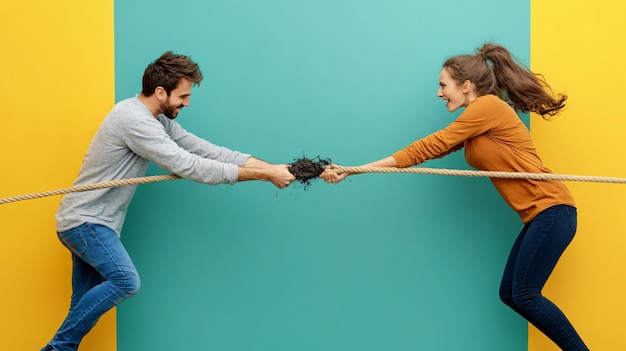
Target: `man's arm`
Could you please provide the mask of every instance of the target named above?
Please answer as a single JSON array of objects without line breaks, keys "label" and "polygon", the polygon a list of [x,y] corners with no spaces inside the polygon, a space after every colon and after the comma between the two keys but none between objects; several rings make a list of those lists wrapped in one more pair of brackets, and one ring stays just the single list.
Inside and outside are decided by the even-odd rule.
[{"label": "man's arm", "polygon": [[270,181],[277,187],[282,189],[290,184],[296,177],[288,170],[288,165],[282,164],[273,164],[251,157],[250,157],[244,166],[238,167],[238,181],[259,180]]},{"label": "man's arm", "polygon": [[254,157],[250,156],[247,160],[243,166],[243,167],[250,168],[268,168],[274,166],[274,164],[258,159]]}]

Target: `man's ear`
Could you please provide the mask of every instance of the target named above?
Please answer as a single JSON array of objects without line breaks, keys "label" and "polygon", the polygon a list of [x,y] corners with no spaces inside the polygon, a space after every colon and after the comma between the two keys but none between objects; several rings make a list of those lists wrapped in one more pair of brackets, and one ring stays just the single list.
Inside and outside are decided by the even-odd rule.
[{"label": "man's ear", "polygon": [[155,95],[159,101],[166,101],[168,96],[166,91],[163,87],[159,86],[155,89]]}]

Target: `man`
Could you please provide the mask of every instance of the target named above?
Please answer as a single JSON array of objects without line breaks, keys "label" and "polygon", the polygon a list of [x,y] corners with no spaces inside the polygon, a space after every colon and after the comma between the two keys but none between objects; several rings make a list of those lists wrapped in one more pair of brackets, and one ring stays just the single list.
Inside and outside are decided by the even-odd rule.
[{"label": "man", "polygon": [[[146,68],[143,78],[141,95],[118,102],[105,118],[88,149],[75,185],[94,183],[109,180],[144,176],[150,161],[164,169],[186,179],[209,184],[233,183],[250,180],[271,181],[278,189],[288,186],[295,178],[284,164],[279,165],[271,164],[246,154],[215,145],[186,131],[174,120],[185,106],[189,106],[192,85],[199,85],[203,77],[198,65],[187,56],[166,52]],[[63,199],[56,215],[58,236],[63,245],[70,249],[73,263],[72,280],[73,293],[67,317],[53,338],[41,351],[76,351],[81,341],[104,313],[136,293],[141,286],[137,271],[119,238],[128,207],[137,186],[122,186],[69,194]]]}]

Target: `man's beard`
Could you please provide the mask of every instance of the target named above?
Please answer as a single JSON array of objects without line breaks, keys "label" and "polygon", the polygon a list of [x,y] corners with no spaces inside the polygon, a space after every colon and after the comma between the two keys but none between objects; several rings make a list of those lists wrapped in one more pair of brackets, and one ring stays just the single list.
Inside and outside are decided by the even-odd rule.
[{"label": "man's beard", "polygon": [[169,105],[169,100],[160,105],[160,109],[161,109],[163,115],[164,115],[170,119],[174,119],[176,118],[178,114],[175,109],[179,109],[179,113],[184,106],[185,105],[181,105],[175,106]]}]

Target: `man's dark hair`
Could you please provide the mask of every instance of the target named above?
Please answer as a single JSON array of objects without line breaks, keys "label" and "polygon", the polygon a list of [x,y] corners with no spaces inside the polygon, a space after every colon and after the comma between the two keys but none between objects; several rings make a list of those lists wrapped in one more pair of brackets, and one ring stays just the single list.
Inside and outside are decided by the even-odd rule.
[{"label": "man's dark hair", "polygon": [[153,62],[148,65],[144,72],[142,83],[142,95],[147,96],[151,96],[159,86],[165,89],[168,95],[175,89],[182,77],[199,86],[203,78],[202,74],[198,65],[187,56],[173,53],[172,51],[166,51],[163,55]]}]

